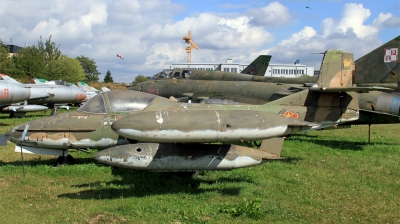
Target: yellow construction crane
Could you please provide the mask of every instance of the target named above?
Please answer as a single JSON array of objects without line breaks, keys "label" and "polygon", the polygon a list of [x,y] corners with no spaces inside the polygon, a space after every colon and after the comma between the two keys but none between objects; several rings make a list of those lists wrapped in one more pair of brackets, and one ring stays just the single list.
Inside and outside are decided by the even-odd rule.
[{"label": "yellow construction crane", "polygon": [[187,45],[186,47],[187,57],[187,61],[185,62],[190,63],[191,61],[191,51],[192,47],[196,49],[197,50],[199,49],[197,45],[192,41],[191,35],[191,31],[188,31],[188,35],[187,37],[183,37],[183,41],[184,39]]}]

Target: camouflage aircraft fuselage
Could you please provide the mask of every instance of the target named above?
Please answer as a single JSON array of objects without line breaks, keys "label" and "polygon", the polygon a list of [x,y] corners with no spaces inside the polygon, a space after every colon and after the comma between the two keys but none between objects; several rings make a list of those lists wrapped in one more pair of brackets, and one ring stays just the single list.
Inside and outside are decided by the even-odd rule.
[{"label": "camouflage aircraft fuselage", "polygon": [[[128,88],[129,89],[150,93],[166,97],[172,96],[176,98],[182,98],[187,101],[189,98],[194,102],[198,102],[204,100],[214,102],[210,99],[221,100],[216,102],[220,103],[224,101],[238,102],[248,104],[263,104],[292,94],[308,88],[303,85],[297,84],[287,84],[271,83],[236,81],[215,81],[193,80],[173,79],[171,80],[155,80],[137,84]],[[378,91],[371,91],[371,92],[359,94],[359,105],[360,109],[389,113],[393,115],[400,116],[400,96]]]},{"label": "camouflage aircraft fuselage", "polygon": [[[241,140],[250,140],[265,139],[277,136],[285,135],[303,130],[305,131],[327,127],[357,119],[358,115],[357,110],[358,105],[350,104],[354,96],[348,94],[326,93],[323,98],[313,93],[308,93],[308,90],[297,93],[284,101],[263,105],[227,105],[205,104],[180,104],[164,98],[149,94],[126,90],[127,91],[112,91],[104,93],[95,97],[77,111],[58,115],[29,122],[29,129],[21,144],[33,147],[59,149],[78,148],[106,148],[120,144],[126,144],[138,141],[145,141],[166,143],[185,142],[229,142]],[[18,143],[26,124],[15,127],[6,134],[11,141]],[[346,109],[350,106],[353,110]]]}]

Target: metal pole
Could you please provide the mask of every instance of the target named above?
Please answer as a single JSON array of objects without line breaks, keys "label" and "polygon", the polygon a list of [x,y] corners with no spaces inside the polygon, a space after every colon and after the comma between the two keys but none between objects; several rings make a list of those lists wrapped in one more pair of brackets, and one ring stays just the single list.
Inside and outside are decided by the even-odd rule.
[{"label": "metal pole", "polygon": [[370,144],[370,130],[371,124],[368,124],[368,144]]}]

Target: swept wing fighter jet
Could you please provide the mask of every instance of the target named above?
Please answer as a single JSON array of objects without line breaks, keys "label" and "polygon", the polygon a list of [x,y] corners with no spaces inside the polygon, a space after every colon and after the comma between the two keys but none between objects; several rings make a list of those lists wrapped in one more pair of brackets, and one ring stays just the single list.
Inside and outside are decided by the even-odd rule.
[{"label": "swept wing fighter jet", "polygon": [[[317,84],[311,88],[263,105],[180,104],[171,100],[147,93],[125,90],[119,90],[104,92],[94,97],[76,111],[33,121],[15,127],[6,133],[6,137],[17,144],[16,151],[57,155],[66,157],[69,149],[95,148],[103,150],[94,155],[95,159],[110,165],[128,168],[158,171],[226,170],[260,164],[263,160],[279,158],[283,140],[279,137],[298,132],[315,130],[357,120],[359,118],[358,95],[353,91],[366,91],[374,88],[364,88],[352,87],[354,63],[351,53],[331,50],[326,52],[322,66],[329,67],[322,75]],[[265,140],[260,151],[240,146],[231,145],[232,142],[245,141],[250,140]],[[209,144],[217,141],[223,144]],[[25,129],[27,135],[21,136]]]},{"label": "swept wing fighter jet", "polygon": [[[10,112],[10,117],[23,117],[25,114],[25,112],[32,111],[38,111],[32,109],[35,108],[42,110],[49,108],[52,108],[55,112],[55,105],[69,103],[73,104],[82,102],[86,98],[86,93],[76,87],[67,85],[58,85],[36,84],[22,84],[8,76],[4,74],[0,74],[0,83],[4,83],[0,87],[0,92],[2,92],[4,96],[10,97],[14,96],[15,99],[18,95],[20,99],[25,99],[20,101],[19,102],[27,101],[19,105],[14,105],[12,110],[6,110],[11,105],[3,105],[3,111]],[[29,96],[26,100],[26,98],[28,91],[29,91]],[[13,100],[13,102],[18,102],[17,100]],[[41,106],[39,105],[45,105],[48,107]]]},{"label": "swept wing fighter jet", "polygon": [[237,81],[251,81],[252,77],[256,80],[264,76],[265,72],[268,67],[271,57],[270,55],[260,55],[251,63],[240,73],[228,72],[218,70],[218,69],[210,71],[197,70],[183,69],[168,69],[160,72],[150,78],[150,80],[169,79],[180,79],[203,80],[214,80]]}]

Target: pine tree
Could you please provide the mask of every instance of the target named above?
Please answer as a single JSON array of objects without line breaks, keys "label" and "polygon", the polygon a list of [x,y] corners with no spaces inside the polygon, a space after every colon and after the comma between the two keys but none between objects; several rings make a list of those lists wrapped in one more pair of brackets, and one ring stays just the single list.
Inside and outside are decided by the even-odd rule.
[{"label": "pine tree", "polygon": [[105,76],[104,81],[106,83],[113,83],[114,82],[112,76],[111,77],[111,72],[108,70]]}]

